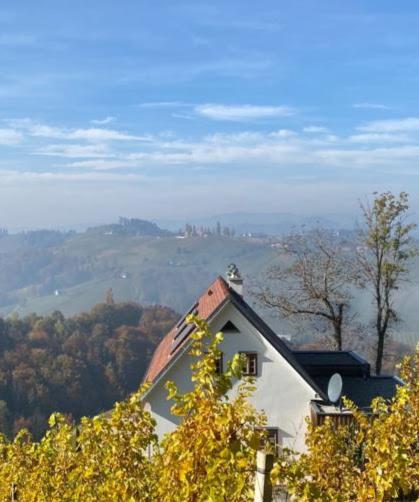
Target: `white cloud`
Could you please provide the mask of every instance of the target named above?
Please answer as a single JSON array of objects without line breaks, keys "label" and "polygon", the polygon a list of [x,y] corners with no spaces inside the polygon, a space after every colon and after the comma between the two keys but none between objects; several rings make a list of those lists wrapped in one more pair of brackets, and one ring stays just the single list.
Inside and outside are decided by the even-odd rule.
[{"label": "white cloud", "polygon": [[0,145],[14,145],[21,142],[23,138],[23,137],[22,133],[13,129],[0,129]]},{"label": "white cloud", "polygon": [[96,159],[92,160],[78,161],[66,164],[65,168],[66,167],[79,168],[85,169],[100,170],[108,170],[128,168],[133,168],[138,166],[138,162],[134,161],[124,160],[108,159]]},{"label": "white cloud", "polygon": [[68,158],[110,158],[115,156],[109,150],[107,146],[103,144],[88,145],[72,144],[56,144],[50,145],[38,149],[34,154],[46,156],[52,156]]},{"label": "white cloud", "polygon": [[280,129],[280,130],[269,133],[269,136],[273,138],[290,138],[296,136],[296,134],[294,131],[286,129]]},{"label": "white cloud", "polygon": [[[400,166],[406,167],[415,166],[419,155],[419,145],[414,144],[383,146],[373,146],[379,140],[374,137],[368,142],[362,137],[342,138],[332,134],[326,135],[320,139],[295,135],[294,131],[282,130],[269,132],[245,131],[233,134],[219,133],[204,137],[196,142],[177,140],[155,143],[152,151],[133,152],[127,155],[127,159],[139,161],[139,166],[162,165],[207,166],[223,165],[256,167],[271,166],[288,169],[294,166],[303,166],[309,169],[315,169],[319,167],[355,168],[386,167],[398,171]],[[362,143],[362,148],[355,148],[356,143]]]},{"label": "white cloud", "polygon": [[93,128],[87,129],[77,129],[70,132],[66,133],[66,139],[72,140],[75,139],[82,139],[90,141],[135,141],[148,141],[152,138],[149,136],[137,136],[131,135],[111,129]]},{"label": "white cloud", "polygon": [[116,120],[115,117],[109,116],[108,116],[103,119],[95,119],[91,120],[91,123],[95,125],[105,125],[115,121]]},{"label": "white cloud", "polygon": [[126,174],[92,172],[77,173],[65,172],[54,172],[46,171],[40,172],[32,171],[0,170],[0,182],[16,183],[40,181],[62,181],[66,182],[95,181],[105,181],[109,182],[118,181],[124,182],[135,181],[142,181],[146,179],[144,175],[128,173]]},{"label": "white cloud", "polygon": [[203,104],[195,107],[195,112],[200,115],[214,120],[225,121],[249,121],[258,119],[280,117],[287,117],[295,114],[296,112],[293,108],[286,106],[263,106],[244,104],[246,105],[231,105],[209,104]]},{"label": "white cloud", "polygon": [[366,144],[377,143],[393,143],[408,142],[411,140],[408,136],[401,134],[376,133],[375,133],[366,133],[360,134],[352,135],[348,138],[350,142],[355,143],[362,143]]},{"label": "white cloud", "polygon": [[83,140],[96,142],[97,141],[148,141],[152,138],[149,136],[138,136],[125,133],[114,129],[98,128],[86,128],[72,129],[55,127],[35,122],[30,119],[20,119],[16,120],[8,120],[9,124],[18,129],[24,130],[30,136],[66,140]]},{"label": "white cloud", "polygon": [[308,133],[314,133],[312,134],[321,133],[326,133],[329,131],[328,128],[321,126],[308,126],[303,128],[303,132]]},{"label": "white cloud", "polygon": [[[170,132],[141,137],[143,141],[138,141],[139,136],[129,135],[116,130],[95,127],[75,129],[53,127],[28,120],[13,121],[13,129],[0,130],[0,143],[3,131],[9,131],[9,137],[3,132],[3,136],[9,141],[18,141],[23,132],[32,139],[33,144],[38,137],[37,144],[33,147],[35,155],[65,159],[74,159],[57,167],[92,171],[125,169],[129,170],[147,167],[181,166],[197,168],[216,166],[247,167],[253,169],[270,166],[286,169],[299,166],[314,170],[320,167],[354,168],[383,167],[414,169],[419,158],[419,138],[401,131],[393,132],[396,122],[402,127],[413,129],[415,118],[396,121],[377,121],[361,125],[356,132],[345,137],[333,134],[326,128],[314,125],[301,126],[302,133],[287,129],[268,130],[257,128],[230,133],[220,132],[198,137],[179,137]],[[229,117],[256,116],[256,110],[251,112],[240,110],[223,110]],[[111,143],[114,139],[122,141],[122,137],[138,139],[126,144]],[[375,130],[390,128],[390,132]],[[15,131],[16,136],[11,135],[10,131]]]},{"label": "white cloud", "polygon": [[384,110],[388,110],[389,108],[388,106],[381,104],[375,103],[364,102],[360,103],[356,103],[352,105],[353,108],[360,109],[369,109]]},{"label": "white cloud", "polygon": [[357,128],[359,131],[368,132],[381,132],[385,133],[398,132],[415,132],[419,131],[419,117],[406,117],[408,118],[394,119],[382,120],[369,122]]},{"label": "white cloud", "polygon": [[315,153],[324,165],[328,165],[336,167],[353,167],[357,168],[378,167],[388,167],[393,168],[398,172],[401,165],[405,167],[411,165],[416,165],[419,157],[419,146],[415,145],[404,145],[406,146],[381,147],[357,150],[355,149],[336,149],[322,150]]}]

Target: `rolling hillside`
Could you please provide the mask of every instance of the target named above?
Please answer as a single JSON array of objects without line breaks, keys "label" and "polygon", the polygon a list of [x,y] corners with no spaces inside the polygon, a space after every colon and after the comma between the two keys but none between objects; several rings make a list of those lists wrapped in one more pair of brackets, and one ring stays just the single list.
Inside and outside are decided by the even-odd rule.
[{"label": "rolling hillside", "polygon": [[68,236],[58,244],[31,251],[26,245],[18,249],[0,240],[0,249],[5,251],[8,245],[11,251],[2,253],[3,258],[0,270],[5,288],[2,292],[0,312],[5,315],[15,312],[22,313],[35,312],[42,314],[58,309],[67,315],[88,309],[103,298],[109,288],[113,289],[115,297],[119,300],[132,300],[147,304],[163,304],[179,311],[185,310],[196,295],[218,274],[224,274],[229,263],[235,261],[245,276],[254,277],[275,258],[276,253],[270,246],[237,239],[230,239],[219,237],[177,239],[176,237],[143,237],[89,233]]},{"label": "rolling hillside", "polygon": [[[32,312],[42,315],[59,310],[65,315],[72,315],[88,310],[103,299],[111,287],[116,301],[135,301],[145,305],[159,304],[167,306],[178,312],[184,312],[205,287],[218,274],[224,275],[229,262],[236,262],[244,277],[248,292],[252,283],[261,280],[263,271],[274,262],[286,260],[286,254],[271,246],[269,239],[231,238],[216,236],[179,238],[173,235],[145,236],[94,230],[80,234],[43,231],[24,234],[0,235],[0,315],[5,316],[15,313],[22,315]],[[404,322],[399,325],[397,337],[412,347],[419,339],[419,310],[415,307],[419,302],[419,258],[412,263],[411,282],[405,285],[399,294],[398,307]],[[354,304],[363,321],[367,323],[370,313],[370,302],[367,294],[357,292]],[[264,316],[277,331],[284,334],[292,332],[292,328],[263,311]]]}]

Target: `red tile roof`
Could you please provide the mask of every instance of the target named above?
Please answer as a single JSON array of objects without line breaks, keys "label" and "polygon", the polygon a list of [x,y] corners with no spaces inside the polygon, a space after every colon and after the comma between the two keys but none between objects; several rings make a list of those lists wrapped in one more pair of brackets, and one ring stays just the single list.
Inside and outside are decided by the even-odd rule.
[{"label": "red tile roof", "polygon": [[[196,314],[202,319],[207,320],[218,308],[230,294],[230,289],[227,283],[220,275],[205,291],[199,298],[193,309]],[[175,355],[181,345],[174,351],[172,349],[174,339],[178,331],[179,322],[162,340],[155,351],[145,376],[144,380],[152,382],[163,370],[169,362]]]}]

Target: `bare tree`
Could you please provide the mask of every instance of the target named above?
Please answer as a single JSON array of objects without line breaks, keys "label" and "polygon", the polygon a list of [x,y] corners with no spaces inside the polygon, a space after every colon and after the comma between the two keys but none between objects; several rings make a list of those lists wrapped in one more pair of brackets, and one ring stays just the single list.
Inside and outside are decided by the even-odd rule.
[{"label": "bare tree", "polygon": [[308,320],[314,324],[322,324],[331,335],[333,347],[338,350],[342,350],[344,326],[349,320],[350,316],[351,287],[354,282],[354,261],[344,249],[339,240],[333,233],[322,229],[318,229],[304,233],[291,235],[283,240],[283,246],[287,252],[291,254],[291,264],[285,267],[277,264],[268,270],[265,284],[258,289],[255,294],[261,304],[276,311],[282,318],[294,318],[300,320]]},{"label": "bare tree", "polygon": [[411,231],[417,226],[412,223],[406,223],[406,218],[409,207],[408,194],[402,191],[397,197],[390,192],[380,194],[374,193],[375,198],[371,204],[361,204],[364,225],[359,232],[360,245],[357,254],[360,273],[360,285],[372,292],[375,309],[376,351],[375,370],[377,375],[381,373],[386,338],[388,337],[390,327],[399,320],[394,304],[394,296],[402,281],[407,280],[408,272],[407,261],[417,253],[417,249],[412,240]]}]

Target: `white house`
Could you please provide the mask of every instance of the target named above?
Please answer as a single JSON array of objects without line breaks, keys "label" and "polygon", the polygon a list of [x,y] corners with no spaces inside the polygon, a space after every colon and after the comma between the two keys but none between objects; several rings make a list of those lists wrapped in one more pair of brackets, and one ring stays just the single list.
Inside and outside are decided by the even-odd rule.
[{"label": "white house", "polygon": [[230,359],[238,352],[245,353],[247,358],[246,373],[256,378],[256,391],[251,399],[256,408],[266,412],[270,439],[279,445],[291,447],[303,452],[307,415],[320,424],[326,415],[333,415],[338,420],[345,420],[349,413],[330,402],[327,395],[327,387],[331,375],[338,372],[343,378],[343,393],[361,407],[368,407],[372,398],[379,395],[391,397],[399,380],[393,377],[374,377],[370,375],[370,366],[366,361],[353,352],[343,351],[292,351],[268,326],[242,298],[242,279],[235,266],[229,269],[227,281],[219,277],[207,288],[192,307],[164,338],[156,349],[144,379],[152,383],[144,398],[157,423],[157,433],[160,437],[175,428],[178,419],[170,413],[171,402],[167,400],[167,392],[164,385],[167,380],[173,380],[181,391],[191,390],[190,368],[191,358],[188,353],[193,326],[185,323],[186,316],[192,312],[207,320],[212,332],[223,331],[224,338],[220,346],[223,354],[222,362]]}]

